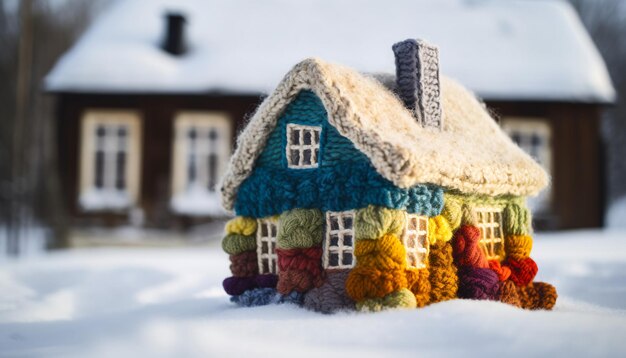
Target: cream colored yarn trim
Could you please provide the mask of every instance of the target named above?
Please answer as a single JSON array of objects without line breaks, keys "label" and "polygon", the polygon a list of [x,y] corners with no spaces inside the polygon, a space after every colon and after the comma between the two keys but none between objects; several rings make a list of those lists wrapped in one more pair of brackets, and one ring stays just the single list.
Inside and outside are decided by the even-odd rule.
[{"label": "cream colored yarn trim", "polygon": [[[325,269],[352,269],[356,264],[356,256],[354,255],[355,243],[354,225],[355,219],[355,210],[348,210],[350,211],[334,212],[326,212],[326,230],[325,240],[323,248],[322,267]],[[331,265],[330,260],[330,254],[332,253],[338,255],[338,263],[335,265]],[[343,263],[343,255],[347,253],[351,255],[351,263]],[[351,219],[352,227],[344,227],[344,218],[347,217]],[[333,235],[337,237],[337,245],[331,245],[331,238]],[[331,220],[337,220],[338,228],[333,230]],[[346,236],[350,236],[350,244],[346,246]]]},{"label": "cream colored yarn trim", "polygon": [[[430,242],[428,239],[428,217],[426,216],[416,214],[412,214],[405,212],[405,225],[404,232],[401,239],[406,251],[406,261],[407,267],[412,268],[421,269],[426,267],[426,262],[430,248]],[[420,245],[420,241],[424,243],[424,245]],[[412,227],[413,222],[415,225]],[[412,264],[413,261],[416,264]]]},{"label": "cream colored yarn trim", "polygon": [[[277,254],[275,250],[278,230],[277,223],[270,218],[257,220],[257,227],[258,227],[256,240],[257,242],[257,257],[259,273],[262,274],[278,274],[278,269]],[[262,262],[267,259],[267,271]],[[263,243],[267,244],[267,253],[263,248]],[[265,231],[265,236],[263,233]]]},{"label": "cream colored yarn trim", "polygon": [[228,211],[233,209],[238,187],[251,174],[256,160],[261,153],[283,110],[302,89],[312,90],[321,100],[328,114],[328,122],[369,158],[376,171],[399,187],[406,188],[422,183],[429,183],[471,194],[499,195],[508,194],[524,196],[535,194],[549,183],[544,170],[509,139],[490,116],[482,104],[471,93],[455,82],[442,76],[443,131],[421,127],[394,94],[374,79],[343,66],[327,63],[318,59],[307,59],[296,65],[285,77],[270,96],[264,100],[237,141],[237,147],[221,186],[223,205]]}]

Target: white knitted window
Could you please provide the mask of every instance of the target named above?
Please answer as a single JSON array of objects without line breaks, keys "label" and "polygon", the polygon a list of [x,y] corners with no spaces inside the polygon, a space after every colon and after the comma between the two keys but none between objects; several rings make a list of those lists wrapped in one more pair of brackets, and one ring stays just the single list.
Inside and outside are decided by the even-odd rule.
[{"label": "white knitted window", "polygon": [[326,212],[326,230],[325,247],[323,259],[323,266],[325,269],[332,268],[351,268],[355,266],[354,247],[354,211],[345,211],[341,212]]},{"label": "white knitted window", "polygon": [[402,237],[403,245],[405,246],[406,252],[407,266],[411,268],[418,268],[418,269],[426,267],[426,260],[429,252],[428,229],[428,217],[406,213],[406,224],[404,234]]},{"label": "white knitted window", "polygon": [[268,219],[258,219],[257,240],[257,255],[259,270],[259,274],[275,274],[278,272],[277,265],[276,242],[277,232],[277,226],[275,221]]},{"label": "white knitted window", "polygon": [[503,243],[502,220],[502,209],[498,208],[484,207],[474,208],[477,226],[480,230],[481,236],[479,243],[488,260],[498,260],[503,259],[503,254],[504,250]]},{"label": "white knitted window", "polygon": [[295,168],[299,169],[314,168],[318,168],[319,159],[320,139],[321,127],[317,126],[309,126],[290,123],[287,126],[287,139],[286,154],[289,168]]}]

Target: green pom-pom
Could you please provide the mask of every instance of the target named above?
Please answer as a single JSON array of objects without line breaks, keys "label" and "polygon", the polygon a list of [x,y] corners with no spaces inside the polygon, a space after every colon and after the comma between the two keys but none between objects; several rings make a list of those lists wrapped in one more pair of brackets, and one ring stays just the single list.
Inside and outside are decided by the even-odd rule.
[{"label": "green pom-pom", "polygon": [[354,225],[356,240],[362,240],[367,239],[371,240],[376,239],[388,234],[393,234],[399,237],[404,228],[405,222],[405,215],[403,211],[370,205],[363,209],[357,210]]},{"label": "green pom-pom", "polygon": [[283,249],[308,248],[321,245],[324,235],[323,229],[324,225],[323,215],[320,210],[314,209],[296,209],[285,212],[280,216],[279,229],[277,236],[277,246]]},{"label": "green pom-pom", "polygon": [[385,309],[404,308],[417,308],[417,302],[414,294],[408,289],[405,288],[389,294],[382,298],[367,299],[356,303],[356,308],[358,311],[373,312],[381,311]]},{"label": "green pom-pom", "polygon": [[256,250],[256,240],[254,236],[247,236],[236,234],[228,234],[222,241],[222,247],[225,252],[231,255],[236,255],[246,251],[251,251]]},{"label": "green pom-pom", "polygon": [[504,230],[506,235],[529,235],[531,232],[531,216],[529,210],[526,208],[514,203],[510,203],[504,208],[503,213],[503,222]]},{"label": "green pom-pom", "polygon": [[463,215],[463,205],[461,201],[457,198],[453,196],[444,194],[444,207],[441,214],[448,222],[451,229],[454,230],[461,226],[462,219]]}]

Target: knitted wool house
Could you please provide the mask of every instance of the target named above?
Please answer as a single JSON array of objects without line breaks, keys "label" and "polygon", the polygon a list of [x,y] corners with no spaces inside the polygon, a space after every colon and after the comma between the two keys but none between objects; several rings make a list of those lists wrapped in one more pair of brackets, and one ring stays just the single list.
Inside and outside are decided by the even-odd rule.
[{"label": "knitted wool house", "polygon": [[438,49],[420,41],[408,40],[394,45],[398,80],[396,85],[317,59],[308,59],[296,65],[262,104],[238,139],[238,146],[222,184],[223,206],[238,215],[228,223],[222,248],[230,255],[232,276],[224,280],[224,289],[241,306],[290,301],[324,313],[340,309],[377,310],[394,307],[417,307],[455,298],[498,300],[528,309],[551,309],[556,302],[556,291],[552,285],[532,281],[538,269],[531,257],[531,215],[525,204],[525,196],[535,194],[549,183],[545,172],[504,134],[482,104],[462,86],[445,77],[439,77]]}]

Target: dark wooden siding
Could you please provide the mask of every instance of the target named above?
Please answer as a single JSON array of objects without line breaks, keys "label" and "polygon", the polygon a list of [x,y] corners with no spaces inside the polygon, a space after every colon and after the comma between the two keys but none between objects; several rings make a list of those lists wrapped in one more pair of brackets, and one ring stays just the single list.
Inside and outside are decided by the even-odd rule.
[{"label": "dark wooden siding", "polygon": [[89,109],[129,109],[138,111],[142,118],[142,162],[140,186],[140,206],[145,214],[145,225],[151,227],[185,226],[198,220],[173,215],[169,209],[171,176],[170,178],[174,117],[178,111],[194,110],[228,111],[233,121],[233,137],[241,130],[246,116],[252,112],[260,102],[260,96],[250,96],[168,95],[135,95],[71,94],[58,94],[57,120],[59,161],[63,192],[68,213],[71,217],[73,225],[81,226],[98,225],[120,225],[128,222],[128,214],[86,213],[78,207],[80,135],[80,123],[83,112]]},{"label": "dark wooden siding", "polygon": [[604,179],[603,148],[599,130],[601,107],[597,105],[560,103],[512,102],[500,102],[492,101],[486,103],[498,116],[541,117],[547,120],[552,130],[552,157],[553,168],[552,187],[553,193],[551,213],[537,216],[536,227],[540,229],[569,229],[589,227],[600,227],[603,223],[604,193]]},{"label": "dark wooden siding", "polygon": [[[233,120],[233,134],[235,135],[242,129],[246,116],[252,113],[260,101],[259,96],[227,96],[167,94],[153,95],[58,94],[57,118],[59,161],[64,196],[67,208],[74,225],[116,225],[128,222],[128,215],[112,214],[88,214],[81,211],[77,204],[79,185],[78,180],[80,140],[80,121],[83,111],[90,108],[130,109],[137,110],[142,114],[143,122],[142,144],[141,207],[146,214],[146,226],[157,227],[185,226],[196,221],[190,218],[174,216],[169,209],[173,119],[177,111],[190,110],[216,110],[228,112]],[[551,213],[536,216],[536,227],[540,229],[564,229],[601,226],[603,222],[604,188],[602,145],[599,133],[600,106],[583,104],[499,101],[487,101],[488,107],[498,116],[535,117],[545,118],[552,128],[553,178],[553,196]]]}]

